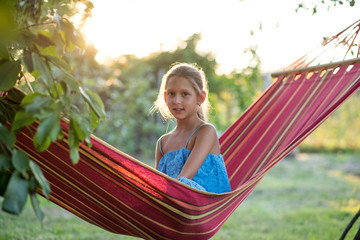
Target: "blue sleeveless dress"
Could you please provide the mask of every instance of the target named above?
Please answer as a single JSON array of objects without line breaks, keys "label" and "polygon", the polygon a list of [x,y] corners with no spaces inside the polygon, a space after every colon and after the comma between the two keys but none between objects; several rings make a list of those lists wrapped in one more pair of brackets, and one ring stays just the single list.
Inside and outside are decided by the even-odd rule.
[{"label": "blue sleeveless dress", "polygon": [[[196,174],[192,180],[181,176],[178,180],[194,188],[205,191],[209,192],[218,193],[223,193],[231,191],[230,185],[223,158],[221,154],[217,155],[213,154],[208,154],[206,158]],[[203,124],[196,129],[190,136],[186,143],[185,147],[181,149],[168,152],[164,154],[161,148],[161,138],[159,141],[159,149],[163,156],[159,162],[158,170],[164,173],[173,178],[177,178],[181,171],[191,152],[187,147],[189,141],[193,135]]]}]

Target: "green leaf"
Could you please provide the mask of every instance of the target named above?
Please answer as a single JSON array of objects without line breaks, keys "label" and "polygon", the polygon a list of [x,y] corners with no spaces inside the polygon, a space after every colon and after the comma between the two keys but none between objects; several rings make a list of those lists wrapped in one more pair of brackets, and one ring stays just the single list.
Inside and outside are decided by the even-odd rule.
[{"label": "green leaf", "polygon": [[[61,88],[62,88],[64,93],[67,94],[68,93],[68,89],[67,85],[64,81],[60,81]],[[62,96],[63,98],[66,96]],[[65,101],[64,104],[66,105]]]},{"label": "green leaf", "polygon": [[39,200],[38,199],[36,194],[31,194],[30,197],[33,209],[36,215],[40,222],[42,222],[44,218],[44,214],[40,208]]},{"label": "green leaf", "polygon": [[[66,39],[68,43],[70,42],[76,45],[81,48],[85,48],[86,46],[85,41],[81,34],[75,29],[71,22],[65,19],[63,19],[63,20],[61,23],[61,30],[63,30],[65,34]],[[70,48],[69,50],[71,51],[72,49]]]},{"label": "green leaf", "polygon": [[36,120],[33,114],[22,111],[17,111],[14,120],[13,124],[12,122],[11,130],[14,131],[21,129],[23,127],[28,126],[34,122]]},{"label": "green leaf", "polygon": [[73,51],[75,48],[75,46],[73,42],[68,39],[66,42],[67,44],[66,43],[66,48],[69,52],[73,52]]},{"label": "green leaf", "polygon": [[49,138],[46,136],[45,135],[42,139],[38,136],[34,136],[37,138],[34,138],[34,144],[36,148],[36,150],[40,152],[43,151],[44,151],[50,146],[51,142],[50,138]]},{"label": "green leaf", "polygon": [[24,92],[21,91],[15,88],[8,91],[7,98],[8,99],[17,104],[20,104],[23,99],[25,96]]},{"label": "green leaf", "polygon": [[15,144],[16,140],[16,138],[13,132],[9,131],[9,129],[5,126],[0,123],[0,141],[4,143],[9,146],[13,146]]},{"label": "green leaf", "polygon": [[38,151],[43,151],[47,149],[52,141],[56,141],[60,133],[61,128],[60,127],[60,123],[59,114],[55,113],[48,116],[47,117],[47,118],[42,120],[37,129],[37,131],[34,137],[34,142],[35,146]]},{"label": "green leaf", "polygon": [[23,106],[25,106],[32,103],[33,102],[35,98],[40,97],[45,97],[47,96],[39,92],[33,92],[35,93],[31,93],[25,96],[22,101],[21,104]]},{"label": "green leaf", "polygon": [[76,124],[76,122],[72,119],[70,119],[69,128],[68,135],[69,133],[68,141],[68,145],[71,146],[76,146],[77,148],[79,140],[77,133],[76,135],[76,131],[74,127]]},{"label": "green leaf", "polygon": [[[79,160],[79,154],[78,150],[79,144],[79,139],[74,128],[73,124],[70,123],[69,125],[69,129],[68,134],[69,132],[68,139],[68,143],[70,150],[70,158],[71,158],[73,163],[76,164]],[[70,121],[71,123],[71,120]]]},{"label": "green leaf", "polygon": [[85,139],[86,135],[79,126],[77,122],[73,120],[72,119],[71,123],[73,127],[75,133],[79,139],[80,141]]},{"label": "green leaf", "polygon": [[17,171],[18,171],[24,174],[28,170],[29,166],[29,161],[30,161],[28,157],[23,151],[15,149],[12,154],[12,161],[13,165]]},{"label": "green leaf", "polygon": [[79,139],[81,141],[85,140],[85,139],[91,132],[90,127],[89,129],[89,124],[87,120],[82,118],[80,115],[73,113],[71,115],[70,125],[71,124],[74,130],[74,131]]},{"label": "green leaf", "polygon": [[53,89],[52,87],[51,95],[55,98],[57,98],[61,96],[62,95],[64,95],[64,91],[62,87],[61,83],[57,82],[54,84],[53,85]]},{"label": "green leaf", "polygon": [[0,172],[0,196],[4,196],[4,194],[5,192],[11,176],[12,175],[8,172]]},{"label": "green leaf", "polygon": [[25,111],[29,113],[35,114],[40,112],[42,110],[50,106],[53,101],[51,97],[44,95],[40,93],[35,92],[28,95],[24,98],[21,104],[21,105],[25,107]]},{"label": "green leaf", "polygon": [[98,126],[100,122],[100,119],[91,108],[90,111],[90,115],[91,129],[96,129]]},{"label": "green leaf", "polygon": [[78,80],[74,77],[73,77],[71,73],[70,73],[72,70],[69,64],[68,64],[60,58],[48,56],[46,56],[52,64],[56,66],[59,71],[54,71],[54,77],[62,82],[62,84],[67,84],[72,91],[78,91],[80,85]]},{"label": "green leaf", "polygon": [[61,130],[60,123],[60,114],[58,113],[54,113],[50,118],[46,119],[43,123],[44,125],[46,122],[48,130],[48,135],[51,141],[55,141],[57,140]]},{"label": "green leaf", "polygon": [[50,185],[49,183],[44,176],[43,173],[39,167],[32,161],[30,161],[30,168],[32,171],[36,180],[40,187],[44,195],[48,198],[51,191],[50,189]]},{"label": "green leaf", "polygon": [[10,170],[11,166],[12,168],[11,159],[9,157],[4,154],[1,153],[0,156],[0,173],[1,171]]},{"label": "green leaf", "polygon": [[74,146],[70,148],[70,157],[72,161],[74,164],[78,163],[79,159],[79,154],[78,147],[74,147]]},{"label": "green leaf", "polygon": [[99,118],[106,118],[106,115],[103,103],[100,97],[96,94],[89,90],[84,91],[81,87],[80,89],[80,92],[84,99],[89,105],[95,113]]},{"label": "green leaf", "polygon": [[5,45],[0,43],[0,61],[3,60],[9,60],[10,58],[9,53]]},{"label": "green leaf", "polygon": [[65,47],[64,42],[61,36],[58,31],[54,30],[53,33],[53,39],[55,43],[57,49],[57,53],[62,56],[63,55],[65,54]]},{"label": "green leaf", "polygon": [[92,144],[90,136],[88,136],[85,140],[85,142],[90,149],[92,146]]},{"label": "green leaf", "polygon": [[74,38],[72,42],[75,44],[79,47],[85,49],[86,47],[86,43],[81,33],[74,28]]},{"label": "green leaf", "polygon": [[32,57],[31,52],[30,52],[26,50],[24,50],[23,59],[25,65],[29,73],[30,71],[30,73],[34,70],[34,66]]},{"label": "green leaf", "polygon": [[39,47],[39,51],[41,55],[46,56],[52,56],[57,57],[59,56],[56,49],[56,46],[50,46],[46,47],[43,47],[45,48]]},{"label": "green leaf", "polygon": [[71,72],[72,70],[70,65],[60,58],[52,55],[48,56],[45,56],[49,61],[55,65],[55,66],[64,71]]},{"label": "green leaf", "polygon": [[16,7],[15,9],[16,4],[10,4],[10,2],[13,3],[13,1],[7,1],[1,0],[3,1],[0,1],[1,4],[0,9],[0,37],[1,35],[0,41],[7,42],[13,41],[15,37],[16,33],[15,33],[18,27],[16,25],[14,13],[16,12]]},{"label": "green leaf", "polygon": [[80,85],[77,79],[76,79],[70,74],[65,74],[62,78],[61,80],[66,83],[69,87],[69,89],[70,89],[74,91],[78,91],[80,86]]},{"label": "green leaf", "polygon": [[39,79],[41,76],[40,72],[38,70],[34,69],[31,73],[31,74],[35,79],[36,81],[39,80]]},{"label": "green leaf", "polygon": [[0,85],[0,91],[7,91],[14,87],[18,78],[21,69],[20,62],[18,61],[11,61],[5,60],[0,62],[0,80],[1,78]]},{"label": "green leaf", "polygon": [[18,39],[21,47],[31,49],[35,48],[34,47],[34,43],[36,42],[37,38],[36,34],[34,34],[31,30],[25,29],[19,29]]},{"label": "green leaf", "polygon": [[12,118],[13,119],[15,114],[15,110],[13,106],[2,101],[0,101],[0,122],[12,122]]},{"label": "green leaf", "polygon": [[35,177],[34,177],[32,173],[30,176],[30,179],[28,179],[28,184],[29,184],[28,188],[28,192],[31,194],[37,192],[38,187],[37,184]]},{"label": "green leaf", "polygon": [[35,41],[37,45],[41,46],[42,47],[54,46],[55,44],[53,40],[51,38],[51,33],[46,31],[39,31],[39,32]]},{"label": "green leaf", "polygon": [[52,81],[51,72],[49,67],[46,61],[36,53],[32,53],[32,57],[34,65],[34,69],[35,69],[39,72],[41,76],[45,81],[47,83],[48,87],[51,85]]},{"label": "green leaf", "polygon": [[4,199],[2,205],[2,210],[9,213],[19,215],[23,209],[25,205],[27,199],[28,191],[28,182],[24,179],[23,179],[18,171],[15,171],[12,175],[8,184],[6,190],[4,194]]}]

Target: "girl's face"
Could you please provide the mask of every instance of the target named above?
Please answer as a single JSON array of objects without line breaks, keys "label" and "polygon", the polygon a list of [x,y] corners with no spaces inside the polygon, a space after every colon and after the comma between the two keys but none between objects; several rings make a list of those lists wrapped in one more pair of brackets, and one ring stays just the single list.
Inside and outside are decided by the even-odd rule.
[{"label": "girl's face", "polygon": [[164,94],[165,101],[170,111],[174,117],[178,120],[182,120],[191,117],[197,116],[198,108],[199,110],[200,105],[203,101],[204,92],[203,96],[199,96],[190,82],[187,78],[183,77],[174,76],[168,79],[166,90]]}]

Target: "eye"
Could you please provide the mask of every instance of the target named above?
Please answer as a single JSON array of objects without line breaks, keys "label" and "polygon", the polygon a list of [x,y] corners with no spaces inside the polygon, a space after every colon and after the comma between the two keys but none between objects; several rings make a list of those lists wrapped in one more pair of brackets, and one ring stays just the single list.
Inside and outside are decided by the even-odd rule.
[{"label": "eye", "polygon": [[174,96],[176,94],[173,92],[167,92],[167,96]]},{"label": "eye", "polygon": [[189,95],[191,95],[187,92],[184,92],[181,94],[185,97]]}]

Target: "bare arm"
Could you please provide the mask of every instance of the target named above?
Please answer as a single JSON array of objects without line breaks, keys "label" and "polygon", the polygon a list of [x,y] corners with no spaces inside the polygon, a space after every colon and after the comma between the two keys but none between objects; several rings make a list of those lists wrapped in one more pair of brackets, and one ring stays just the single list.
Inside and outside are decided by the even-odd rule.
[{"label": "bare arm", "polygon": [[160,159],[161,159],[163,155],[162,154],[160,151],[159,145],[159,141],[161,141],[161,138],[159,138],[156,145],[155,156],[155,168],[158,169]]},{"label": "bare arm", "polygon": [[203,163],[208,154],[215,152],[219,152],[219,148],[217,136],[216,131],[213,126],[209,125],[205,125],[198,130],[196,137],[194,146],[191,153],[177,178],[181,177],[185,177],[192,180]]}]

